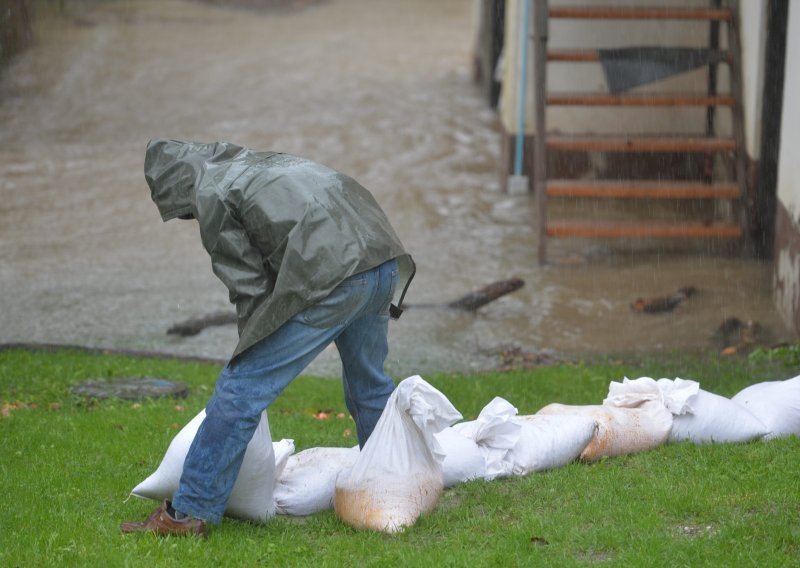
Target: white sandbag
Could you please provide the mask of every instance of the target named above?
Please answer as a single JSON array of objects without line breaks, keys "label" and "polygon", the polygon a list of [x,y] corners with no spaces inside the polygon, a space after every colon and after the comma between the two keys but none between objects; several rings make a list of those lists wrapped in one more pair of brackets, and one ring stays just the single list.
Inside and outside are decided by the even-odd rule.
[{"label": "white sandbag", "polygon": [[289,457],[294,454],[295,450],[294,440],[290,439],[283,439],[277,442],[273,442],[273,450],[275,458],[275,470],[274,477],[277,481],[287,464]]},{"label": "white sandbag", "polygon": [[339,518],[353,527],[388,532],[396,532],[415,523],[420,514],[428,512],[434,508],[443,490],[441,461],[444,457],[433,435],[462,418],[444,395],[417,375],[402,381],[392,394],[373,432],[360,453],[354,467],[339,474],[336,484],[334,507]]},{"label": "white sandbag", "polygon": [[474,440],[482,452],[486,463],[484,479],[488,480],[513,475],[517,476],[562,466],[576,459],[594,436],[596,425],[592,418],[580,416],[517,416],[518,409],[501,397],[497,397],[484,407],[476,420],[453,425],[452,429]]},{"label": "white sandbag", "polygon": [[690,403],[700,390],[699,382],[677,378],[672,381],[665,379],[656,380],[650,377],[642,377],[632,380],[625,377],[621,383],[612,381],[609,385],[609,392],[602,404],[610,406],[634,408],[647,401],[659,401],[674,415],[684,414],[690,407]]},{"label": "white sandbag", "polygon": [[593,439],[597,430],[597,423],[593,417],[579,415],[527,415],[515,417],[511,420],[522,425],[518,441],[506,456],[506,461],[510,462],[513,475],[520,475],[562,467],[578,458]]},{"label": "white sandbag", "polygon": [[519,411],[502,397],[496,397],[484,407],[476,420],[459,423],[451,428],[476,443],[484,457],[485,467],[484,479],[489,480],[512,475],[513,464],[506,459],[507,454],[519,441],[522,426],[512,420]]},{"label": "white sandbag", "polygon": [[675,416],[694,411],[692,405],[701,391],[699,383],[695,381],[676,378],[673,380],[662,378],[657,381],[658,388],[662,394],[662,401],[667,408]]},{"label": "white sandbag", "polygon": [[[760,438],[768,433],[768,429],[759,419],[743,406],[727,398],[698,388],[696,392],[678,413],[674,413],[672,429],[669,438],[670,442],[690,441],[696,444],[713,443],[741,443]],[[670,393],[680,380],[658,379],[658,385],[664,393]]]},{"label": "white sandbag", "polygon": [[277,515],[304,516],[333,508],[333,503],[336,480],[340,472],[353,466],[359,456],[359,448],[356,446],[351,448],[327,447],[315,447],[300,452],[289,457],[283,471],[278,475],[274,489],[274,496]]},{"label": "white sandbag", "polygon": [[448,427],[434,435],[441,448],[444,458],[441,464],[444,488],[474,479],[483,479],[486,475],[486,464],[482,450],[473,440],[460,433],[452,427]]},{"label": "white sandbag", "polygon": [[770,432],[761,439],[765,440],[793,435],[800,436],[800,376],[783,381],[772,381],[759,383],[749,386],[733,396],[731,400],[745,407],[761,421]]},{"label": "white sandbag", "polygon": [[598,425],[594,436],[580,455],[581,460],[594,461],[606,456],[616,456],[644,451],[660,446],[667,441],[672,426],[673,416],[660,401],[651,400],[642,403],[636,408],[619,407],[606,405],[573,406],[554,403],[546,406],[537,412],[537,415],[578,415],[592,418]]},{"label": "white sandbag", "polygon": [[[264,412],[252,439],[247,447],[243,462],[225,511],[225,516],[254,521],[265,521],[274,515],[273,487],[275,478],[275,456],[266,412]],[[131,494],[137,497],[159,500],[171,499],[178,487],[185,459],[191,444],[205,416],[205,409],[192,419],[173,439],[156,471],[134,488]]]}]

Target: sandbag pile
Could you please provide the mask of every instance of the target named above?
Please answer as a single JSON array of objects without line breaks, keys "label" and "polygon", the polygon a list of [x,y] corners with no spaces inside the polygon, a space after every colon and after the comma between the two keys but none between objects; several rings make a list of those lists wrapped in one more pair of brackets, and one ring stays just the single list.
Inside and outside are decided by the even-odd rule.
[{"label": "sandbag pile", "polygon": [[732,401],[745,407],[765,425],[768,431],[764,438],[766,440],[793,435],[800,436],[800,376],[788,380],[764,382],[752,385],[744,389],[732,397]]},{"label": "sandbag pile", "polygon": [[699,384],[693,381],[686,381],[678,378],[673,381],[666,379],[659,379],[656,384],[662,395],[666,397],[679,390],[689,391],[691,395],[684,399],[681,405],[671,408],[674,415],[673,425],[669,438],[670,442],[688,441],[699,445],[707,443],[742,443],[764,437],[768,432],[767,427],[753,414],[745,408],[728,398],[700,389]]},{"label": "sandbag pile", "polygon": [[646,401],[634,407],[619,407],[611,405],[572,406],[555,403],[545,406],[536,415],[575,416],[584,416],[594,419],[597,425],[596,433],[580,454],[581,459],[587,461],[595,461],[605,457],[617,456],[649,450],[662,444],[667,440],[672,424],[672,416],[661,403],[654,401]]},{"label": "sandbag pile", "polygon": [[[264,411],[253,437],[247,446],[243,462],[225,511],[226,516],[251,521],[264,522],[276,513],[273,493],[276,471],[281,469],[294,447],[291,441],[283,441],[276,446],[281,454],[277,462],[275,448],[272,442],[266,413]],[[173,439],[156,471],[136,486],[131,492],[133,496],[157,500],[171,499],[178,487],[186,456],[197,431],[205,417],[205,409],[194,417]]]},{"label": "sandbag pile", "polygon": [[[401,382],[391,396],[375,430],[363,448],[313,448],[296,453],[292,439],[272,443],[265,412],[249,445],[225,514],[232,517],[264,522],[275,514],[302,516],[333,508],[344,522],[356,528],[395,533],[415,523],[418,517],[434,508],[444,488],[475,479],[490,480],[561,467],[576,460],[590,461],[648,450],[668,442],[713,443],[737,443],[800,435],[800,378],[757,383],[728,398],[703,390],[696,381],[647,377],[610,383],[608,395],[600,405],[549,404],[532,415],[520,415],[511,403],[496,396],[473,421],[457,422],[463,418],[444,395],[417,375]],[[186,454],[205,414],[201,411],[175,436],[157,470],[133,489],[132,495],[159,500],[171,497],[177,488]]]},{"label": "sandbag pile", "polygon": [[[496,397],[481,412],[476,420],[457,424],[437,435],[445,454],[443,465],[446,481],[465,481],[478,478],[488,480],[515,475],[525,475],[529,473],[559,467],[575,460],[596,432],[596,422],[593,418],[576,416],[517,416],[518,410],[502,398]],[[452,467],[458,460],[464,463],[463,456],[454,451],[464,445],[463,439],[473,444],[475,449],[465,454],[475,456],[475,450],[484,459],[481,465],[474,458],[470,461],[477,464],[472,471]],[[453,438],[461,438],[457,446],[453,444]]]},{"label": "sandbag pile", "polygon": [[340,473],[335,484],[334,508],[338,517],[353,527],[395,533],[414,523],[420,515],[433,509],[438,501],[444,488],[441,464],[443,454],[434,434],[463,418],[445,396],[417,375],[401,382],[389,398],[385,409],[374,430],[361,451],[353,467]]},{"label": "sandbag pile", "polygon": [[634,380],[624,379],[622,383],[611,383],[608,397],[603,404],[616,404],[660,401],[673,415],[673,422],[668,441],[673,442],[688,441],[696,444],[717,443],[738,443],[761,439],[766,440],[793,435],[800,436],[800,376],[791,379],[758,383],[747,387],[729,399],[704,390],[695,381],[660,379],[656,381],[648,376]]},{"label": "sandbag pile", "polygon": [[290,456],[275,482],[274,497],[277,515],[304,516],[332,508],[336,481],[341,472],[354,466],[359,456],[359,448],[357,446],[350,448],[328,447],[319,447],[311,448]]}]

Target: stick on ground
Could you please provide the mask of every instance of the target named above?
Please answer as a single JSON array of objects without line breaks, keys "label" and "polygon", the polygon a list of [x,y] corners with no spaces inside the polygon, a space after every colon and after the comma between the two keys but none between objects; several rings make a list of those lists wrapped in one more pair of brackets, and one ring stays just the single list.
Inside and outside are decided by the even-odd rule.
[{"label": "stick on ground", "polygon": [[[429,304],[414,304],[403,307],[419,308],[426,307],[442,307],[466,311],[474,311],[491,302],[524,286],[524,280],[515,277],[510,279],[494,282],[449,303]],[[186,337],[196,335],[206,328],[214,326],[232,324],[237,322],[237,315],[232,312],[215,312],[210,314],[189,319],[175,324],[167,330],[167,334]]]}]

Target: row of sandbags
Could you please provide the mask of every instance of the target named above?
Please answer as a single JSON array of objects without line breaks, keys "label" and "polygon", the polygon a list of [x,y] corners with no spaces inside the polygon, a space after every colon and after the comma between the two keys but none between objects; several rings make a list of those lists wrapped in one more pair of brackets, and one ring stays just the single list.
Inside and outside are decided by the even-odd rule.
[{"label": "row of sandbags", "polygon": [[[265,412],[250,444],[226,510],[227,516],[263,522],[276,514],[305,515],[332,508],[343,521],[354,527],[393,532],[415,523],[418,516],[434,508],[444,488],[472,479],[489,480],[561,467],[577,459],[589,461],[648,450],[670,441],[689,441],[697,444],[748,441],[800,434],[800,377],[751,385],[730,399],[702,390],[696,381],[643,378],[610,383],[608,396],[601,405],[573,406],[551,403],[532,415],[521,415],[507,400],[497,397],[485,407],[475,421],[460,422],[462,416],[442,393],[416,375],[401,382],[393,393],[373,433],[364,448],[313,448],[295,453],[292,439],[272,443]],[[131,491],[134,496],[161,500],[172,496],[178,484],[185,456],[204,415],[202,411],[175,436],[157,470]]]}]

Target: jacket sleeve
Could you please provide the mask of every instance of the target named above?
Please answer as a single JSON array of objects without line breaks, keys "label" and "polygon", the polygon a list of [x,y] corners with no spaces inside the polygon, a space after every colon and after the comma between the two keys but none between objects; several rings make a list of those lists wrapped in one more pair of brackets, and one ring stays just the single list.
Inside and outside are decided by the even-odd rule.
[{"label": "jacket sleeve", "polygon": [[235,304],[238,318],[239,335],[256,308],[272,291],[275,282],[267,270],[262,254],[252,243],[242,224],[222,202],[218,201],[208,215],[200,221],[203,244],[210,255],[213,271],[228,289],[231,303]]}]

